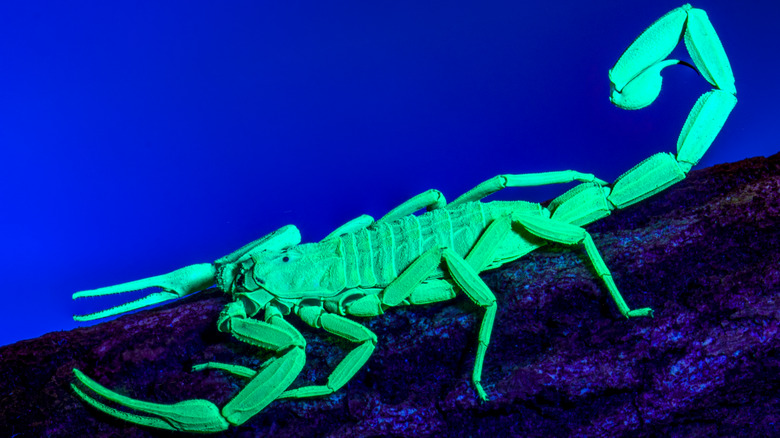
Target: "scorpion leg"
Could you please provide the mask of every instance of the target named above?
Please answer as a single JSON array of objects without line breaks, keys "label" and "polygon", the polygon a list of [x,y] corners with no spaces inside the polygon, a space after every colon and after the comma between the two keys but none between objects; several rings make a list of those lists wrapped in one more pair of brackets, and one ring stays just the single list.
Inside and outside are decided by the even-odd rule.
[{"label": "scorpion leg", "polygon": [[[439,190],[432,189],[413,197],[392,210],[375,222],[389,222],[411,214],[423,208],[430,210],[442,208],[447,204],[443,194]],[[326,236],[323,240],[334,238],[344,234],[366,228],[374,223],[374,219],[368,215],[362,215],[349,221]]]},{"label": "scorpion leg", "polygon": [[382,291],[381,303],[387,306],[396,306],[408,298],[416,302],[430,302],[447,300],[453,297],[452,288],[445,282],[434,282],[422,290],[424,282],[439,265],[444,260],[453,279],[459,288],[476,304],[485,309],[478,336],[479,341],[472,378],[473,383],[480,399],[487,400],[487,395],[481,384],[481,376],[484,360],[491,334],[497,308],[495,296],[478,274],[477,269],[489,262],[498,244],[509,230],[510,223],[508,218],[501,218],[492,222],[470,253],[468,261],[449,248],[432,248],[421,255]]},{"label": "scorpion leg", "polygon": [[211,369],[228,372],[238,377],[249,378],[255,377],[259,372],[251,368],[233,364],[229,364],[217,362],[206,362],[208,363],[198,364],[193,366],[191,371],[199,371]]},{"label": "scorpion leg", "polygon": [[451,281],[436,279],[432,280],[426,280],[414,289],[409,297],[410,304],[415,305],[423,305],[446,301],[456,297],[455,289]]},{"label": "scorpion leg", "polygon": [[492,221],[480,237],[467,255],[465,259],[474,270],[479,273],[486,269],[492,261],[496,250],[507,235],[511,229],[511,216],[503,216]]},{"label": "scorpion leg", "polygon": [[373,352],[377,343],[376,335],[372,331],[356,322],[342,316],[328,313],[320,307],[318,312],[308,312],[315,306],[301,306],[298,313],[305,322],[315,328],[320,328],[330,333],[359,344],[356,348],[349,352],[335,368],[328,378],[326,385],[314,385],[301,387],[285,391],[277,398],[302,398],[328,395],[340,389],[363,367]]},{"label": "scorpion leg", "polygon": [[431,275],[441,262],[441,248],[434,247],[426,251],[416,259],[382,291],[380,300],[382,304],[388,307],[393,307],[399,305],[411,295],[412,291]]},{"label": "scorpion leg", "polygon": [[344,234],[357,231],[365,228],[369,226],[374,223],[374,219],[370,216],[365,214],[351,220],[344,224],[340,226],[333,231],[324,238],[322,240],[324,241],[329,239],[338,237]]},{"label": "scorpion leg", "polygon": [[268,306],[265,310],[265,321],[260,321],[247,317],[242,302],[236,301],[227,306],[220,317],[219,326],[220,331],[229,332],[239,340],[281,354],[276,358],[272,358],[260,371],[250,374],[252,370],[248,368],[234,365],[211,362],[193,367],[194,370],[210,369],[221,369],[240,376],[251,378],[249,383],[223,407],[222,414],[228,422],[234,425],[240,425],[259,412],[278,397],[297,377],[305,362],[305,340],[298,330],[284,320],[281,313],[276,307]]},{"label": "scorpion leg", "polygon": [[579,172],[571,170],[559,171],[524,174],[510,174],[498,175],[478,185],[456,199],[447,206],[454,207],[464,203],[477,201],[503,189],[509,187],[526,187],[552,184],[567,183],[575,181],[588,182],[594,182],[601,185],[606,185],[606,182],[597,178],[592,174]]},{"label": "scorpion leg", "polygon": [[227,429],[230,424],[240,425],[264,408],[286,389],[298,375],[305,361],[305,341],[300,333],[282,318],[280,312],[274,308],[266,309],[266,322],[241,317],[243,304],[235,302],[227,306],[220,319],[220,330],[231,332],[237,339],[277,352],[279,356],[269,361],[257,372],[242,366],[212,362],[195,366],[192,370],[219,369],[252,379],[243,389],[221,409],[208,400],[188,400],[173,404],[164,404],[141,401],[124,396],[108,389],[94,381],[78,370],[74,369],[75,378],[87,388],[101,397],[121,406],[144,414],[126,412],[110,406],[88,394],[73,383],[71,387],[85,402],[110,415],[140,425],[164,429],[193,432],[214,432]]},{"label": "scorpion leg", "polygon": [[481,384],[481,375],[485,356],[490,339],[497,309],[496,297],[467,261],[449,248],[445,248],[442,254],[447,264],[449,271],[456,283],[473,302],[485,310],[480,327],[478,337],[478,347],[472,377],[472,381],[481,400],[487,401],[488,397]]},{"label": "scorpion leg", "polygon": [[521,225],[532,234],[549,241],[570,245],[582,243],[585,248],[586,252],[598,275],[604,282],[620,313],[625,317],[652,316],[653,312],[651,308],[630,309],[621,295],[614,282],[610,273],[589,233],[581,227],[542,217],[519,216],[514,218],[515,222]]},{"label": "scorpion leg", "polygon": [[[434,247],[424,252],[386,287],[379,295],[373,294],[367,295],[354,302],[360,309],[361,315],[366,316],[366,309],[373,309],[379,315],[385,307],[397,306],[407,300],[417,303],[427,303],[451,299],[454,295],[452,286],[444,281],[426,282],[444,259],[454,281],[474,303],[485,309],[478,336],[479,342],[472,379],[475,388],[481,400],[487,400],[487,395],[481,384],[481,373],[495,317],[497,306],[495,296],[479,276],[477,270],[489,263],[499,243],[510,229],[510,222],[508,216],[493,221],[469,254],[468,261],[449,248]],[[356,359],[349,363],[357,363]]]},{"label": "scorpion leg", "polygon": [[446,206],[446,201],[444,196],[439,190],[431,189],[415,196],[393,209],[376,222],[390,222],[411,214],[423,208],[430,210],[440,209]]}]

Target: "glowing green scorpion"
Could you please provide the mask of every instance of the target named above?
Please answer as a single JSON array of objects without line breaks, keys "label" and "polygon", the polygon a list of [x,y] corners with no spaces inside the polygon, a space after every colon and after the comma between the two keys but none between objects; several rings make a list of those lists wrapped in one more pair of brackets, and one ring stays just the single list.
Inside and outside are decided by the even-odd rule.
[{"label": "glowing green scorpion", "polygon": [[[392,306],[435,303],[453,298],[460,290],[484,311],[478,337],[478,346],[472,379],[479,398],[488,400],[481,383],[481,372],[497,309],[496,297],[477,274],[515,260],[549,242],[571,245],[583,244],[589,259],[624,317],[652,316],[651,308],[630,309],[621,296],[589,233],[582,226],[609,215],[611,211],[632,205],[680,181],[706,152],[736,103],[734,80],[728,58],[705,12],[686,4],[659,18],[632,43],[609,72],[612,102],[623,109],[639,109],[652,103],[661,91],[661,69],[682,62],[666,59],[682,38],[699,73],[715,88],[700,97],[689,114],[677,143],[677,154],[657,153],[638,164],[610,185],[590,174],[571,171],[495,176],[447,205],[441,193],[431,189],[401,204],[379,220],[363,215],[338,228],[320,242],[303,244],[296,226],[288,225],[210,264],[192,265],[164,275],[104,288],[74,293],[73,298],[100,296],[157,287],[163,290],[138,300],[93,314],[73,317],[78,321],[96,319],[179,298],[216,285],[235,299],[220,313],[218,328],[240,340],[273,352],[274,358],[258,370],[236,365],[211,362],[194,366],[193,370],[217,369],[248,379],[247,385],[221,409],[208,400],[189,400],[169,405],[134,400],[109,390],[76,369],[73,390],[89,405],[118,418],[149,427],[192,432],[217,432],[245,422],[276,399],[324,396],[342,388],[367,361],[378,342],[373,332],[346,316],[379,316]],[[357,344],[335,368],[325,384],[288,389],[304,366],[306,342],[300,332],[283,319],[292,312],[310,325]],[[481,199],[504,188],[574,182],[583,182],[545,206],[521,201],[480,203]],[[109,406],[95,396],[103,398],[135,414]],[[412,215],[423,207],[429,211],[423,215]]]}]

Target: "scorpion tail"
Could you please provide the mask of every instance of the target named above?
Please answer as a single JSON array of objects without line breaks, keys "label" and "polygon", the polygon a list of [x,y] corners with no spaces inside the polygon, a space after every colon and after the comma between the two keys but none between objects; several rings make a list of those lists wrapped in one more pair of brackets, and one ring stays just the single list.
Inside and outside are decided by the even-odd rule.
[{"label": "scorpion tail", "polygon": [[116,315],[183,297],[208,288],[215,283],[216,268],[211,264],[194,264],[166,274],[107,287],[84,291],[80,291],[73,294],[72,299],[119,294],[155,287],[162,289],[161,292],[152,293],[143,298],[93,313],[85,315],[74,315],[74,321],[88,321]]},{"label": "scorpion tail", "polygon": [[626,109],[639,109],[653,102],[660,91],[662,78],[659,72],[665,67],[682,63],[675,60],[664,60],[682,39],[700,75],[714,88],[699,98],[690,112],[678,139],[676,154],[660,153],[646,159],[617,179],[608,198],[615,207],[622,208],[632,205],[682,180],[704,155],[721,129],[737,101],[734,76],[726,53],[707,15],[703,10],[684,5],[663,16],[642,33],[628,48],[609,72],[611,84],[611,100],[616,106]]},{"label": "scorpion tail", "polygon": [[692,67],[686,62],[666,59],[683,39],[697,71],[713,88],[698,99],[689,113],[677,141],[676,153],[658,153],[647,158],[623,174],[609,187],[600,187],[593,184],[578,186],[553,201],[549,206],[554,218],[563,222],[582,226],[609,215],[612,210],[626,208],[662,191],[683,179],[705,154],[720,131],[737,102],[734,76],[727,55],[707,15],[703,10],[684,5],[671,11],[652,24],[630,45],[609,72],[611,86],[610,101],[621,109],[640,109],[652,103],[660,93],[662,79],[661,70],[667,67],[680,64]]}]

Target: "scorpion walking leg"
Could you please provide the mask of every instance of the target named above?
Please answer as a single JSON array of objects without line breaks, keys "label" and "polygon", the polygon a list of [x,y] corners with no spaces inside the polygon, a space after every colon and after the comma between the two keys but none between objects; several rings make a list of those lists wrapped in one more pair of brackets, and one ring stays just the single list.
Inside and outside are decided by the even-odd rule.
[{"label": "scorpion walking leg", "polygon": [[321,328],[332,334],[359,344],[356,348],[347,354],[331,373],[325,385],[314,385],[301,387],[283,392],[278,398],[303,398],[328,395],[338,390],[346,384],[364,365],[373,352],[377,343],[377,336],[367,328],[345,317],[325,312],[321,307],[309,306],[301,306],[298,313],[304,321],[316,328]]},{"label": "scorpion walking leg", "polygon": [[480,237],[467,255],[465,259],[476,272],[482,272],[489,264],[493,259],[496,250],[504,239],[511,229],[511,216],[505,216],[493,220]]},{"label": "scorpion walking leg", "polygon": [[485,357],[497,309],[496,299],[493,293],[479,276],[477,270],[489,262],[498,244],[510,229],[510,222],[508,216],[493,221],[474,247],[466,260],[450,248],[432,248],[425,252],[403,272],[383,291],[381,301],[385,306],[396,306],[408,298],[420,302],[430,302],[449,299],[452,297],[446,284],[434,282],[427,292],[416,293],[439,264],[444,260],[453,279],[459,288],[476,304],[483,308],[485,312],[480,327],[478,338],[479,343],[472,376],[472,380],[479,397],[486,401],[488,397],[481,384],[481,375]]},{"label": "scorpion walking leg", "polygon": [[[446,201],[442,193],[434,188],[413,197],[392,210],[375,222],[389,222],[411,214],[423,208],[430,210],[442,208],[446,205]],[[349,221],[336,229],[325,237],[322,241],[335,238],[347,233],[357,231],[366,228],[374,223],[374,219],[368,215],[362,215]]]},{"label": "scorpion walking leg", "polygon": [[305,362],[305,341],[300,332],[282,318],[281,312],[271,305],[265,309],[265,322],[246,317],[243,302],[237,301],[227,306],[220,317],[219,330],[229,332],[238,340],[279,353],[279,357],[272,359],[257,372],[242,366],[212,362],[194,366],[192,370],[219,369],[224,370],[239,376],[251,378],[250,382],[222,408],[222,414],[232,425],[240,425],[256,414],[277,398],[294,380],[300,372]]},{"label": "scorpion walking leg", "polygon": [[445,207],[446,203],[444,195],[439,191],[434,189],[430,189],[406,201],[389,212],[376,222],[390,222],[411,214],[423,208],[429,210],[439,209]]},{"label": "scorpion walking leg", "polygon": [[652,316],[654,312],[649,308],[631,310],[628,306],[615,285],[610,272],[603,260],[589,233],[581,227],[541,217],[519,216],[514,218],[515,222],[519,223],[531,233],[543,239],[564,244],[571,245],[582,243],[598,275],[604,282],[620,313],[625,317]]},{"label": "scorpion walking leg", "polygon": [[382,314],[383,308],[396,306],[407,300],[414,304],[427,303],[448,300],[454,296],[453,290],[450,284],[441,280],[426,281],[444,259],[454,281],[474,303],[485,309],[478,336],[479,342],[472,378],[476,390],[481,400],[488,400],[487,395],[481,384],[481,374],[497,308],[495,296],[478,275],[478,270],[490,262],[498,245],[510,230],[510,217],[495,219],[488,227],[465,259],[449,248],[434,247],[424,252],[397,277],[378,295],[367,295],[351,304],[359,308],[361,316],[368,316],[366,309],[374,309],[375,314]]},{"label": "scorpion walking leg", "polygon": [[476,390],[479,396],[483,401],[487,401],[488,397],[481,384],[481,375],[485,356],[489,343],[497,308],[495,296],[469,263],[449,248],[444,248],[443,257],[446,261],[450,272],[456,283],[472,301],[484,309],[485,313],[482,319],[478,336],[478,346],[472,378]]},{"label": "scorpion walking leg", "polygon": [[355,218],[340,226],[326,236],[322,241],[338,237],[344,234],[357,231],[365,228],[369,226],[374,223],[374,219],[370,216],[365,214]]},{"label": "scorpion walking leg", "polygon": [[593,174],[579,172],[571,170],[559,171],[525,174],[510,174],[498,175],[478,185],[456,199],[447,206],[454,207],[464,203],[478,201],[496,192],[508,187],[526,187],[552,184],[567,183],[575,181],[588,182],[594,182],[601,185],[606,185],[608,183],[595,177]]}]

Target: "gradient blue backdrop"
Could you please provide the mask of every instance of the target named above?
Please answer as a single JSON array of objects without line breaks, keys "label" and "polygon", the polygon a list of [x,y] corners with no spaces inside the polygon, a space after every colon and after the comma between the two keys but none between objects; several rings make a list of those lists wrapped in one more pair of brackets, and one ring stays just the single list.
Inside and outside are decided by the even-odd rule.
[{"label": "gradient blue backdrop", "polygon": [[[363,213],[378,217],[411,196],[434,187],[451,199],[495,174],[577,169],[610,180],[653,153],[672,150],[689,108],[708,85],[691,70],[681,67],[665,71],[665,88],[655,106],[638,112],[620,111],[609,104],[607,71],[625,48],[647,25],[683,0],[612,1],[514,1],[250,2],[3,2],[0,8],[0,132],[2,231],[0,345],[76,326],[70,315],[91,312],[112,305],[112,299],[71,302],[71,293],[167,272],[190,263],[211,261],[287,223],[298,224],[305,241],[319,240],[338,225]],[[700,167],[778,152],[778,98],[778,1],[745,2],[700,0],[693,5],[707,10],[732,61],[740,103]],[[508,191],[503,197],[542,201],[565,191],[562,187]]]}]

